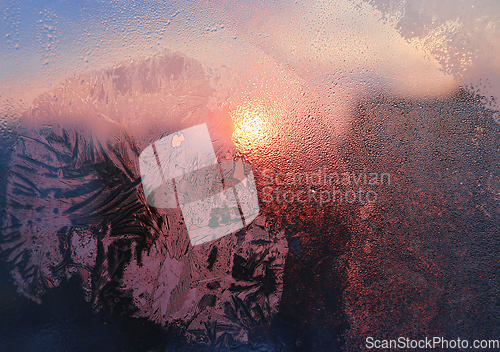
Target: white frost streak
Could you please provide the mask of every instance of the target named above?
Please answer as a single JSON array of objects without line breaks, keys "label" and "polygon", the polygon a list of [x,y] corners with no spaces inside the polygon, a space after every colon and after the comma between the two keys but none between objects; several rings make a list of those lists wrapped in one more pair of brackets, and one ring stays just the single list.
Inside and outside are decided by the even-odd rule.
[{"label": "white frost streak", "polygon": [[155,304],[160,310],[162,316],[165,316],[170,299],[172,291],[176,287],[180,280],[180,274],[182,270],[183,264],[176,260],[171,258],[168,254],[164,261],[160,269],[158,280],[159,286],[155,294]]}]

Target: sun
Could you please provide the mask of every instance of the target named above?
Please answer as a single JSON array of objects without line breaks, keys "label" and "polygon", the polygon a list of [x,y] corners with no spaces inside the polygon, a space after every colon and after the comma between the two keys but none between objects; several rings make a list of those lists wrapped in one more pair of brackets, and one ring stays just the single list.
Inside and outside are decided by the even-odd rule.
[{"label": "sun", "polygon": [[230,114],[234,124],[235,128],[231,138],[239,150],[243,153],[251,153],[263,148],[267,147],[272,136],[272,122],[274,119],[273,112],[269,105],[262,101],[254,101],[241,104]]},{"label": "sun", "polygon": [[248,140],[254,140],[256,141],[262,138],[265,131],[264,121],[263,121],[262,117],[256,114],[250,114],[247,112],[244,117],[239,120],[235,125],[235,136],[240,138],[240,139],[244,137]]}]

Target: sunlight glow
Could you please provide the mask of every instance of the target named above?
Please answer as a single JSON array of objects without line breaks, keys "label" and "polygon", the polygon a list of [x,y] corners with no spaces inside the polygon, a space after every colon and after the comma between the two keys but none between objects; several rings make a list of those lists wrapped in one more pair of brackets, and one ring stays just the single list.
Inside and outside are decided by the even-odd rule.
[{"label": "sunlight glow", "polygon": [[270,105],[262,101],[253,101],[241,104],[231,113],[231,117],[235,126],[235,129],[232,135],[232,139],[239,150],[243,153],[255,152],[256,150],[268,147],[274,133],[272,125],[272,121],[277,119],[276,112]]}]

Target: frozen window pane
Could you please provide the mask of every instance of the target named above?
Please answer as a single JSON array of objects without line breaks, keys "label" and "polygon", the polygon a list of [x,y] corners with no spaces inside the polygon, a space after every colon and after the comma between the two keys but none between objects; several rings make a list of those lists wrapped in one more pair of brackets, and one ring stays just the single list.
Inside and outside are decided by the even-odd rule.
[{"label": "frozen window pane", "polygon": [[0,49],[0,163],[0,295],[1,339],[5,350],[76,349],[96,350],[89,342],[98,336],[101,350],[198,350],[216,348],[277,350],[354,351],[369,349],[368,340],[445,336],[467,339],[496,339],[499,334],[498,238],[500,179],[499,100],[500,88],[499,5],[494,1],[431,1],[341,0],[293,2],[96,2],[9,1],[1,4]]}]

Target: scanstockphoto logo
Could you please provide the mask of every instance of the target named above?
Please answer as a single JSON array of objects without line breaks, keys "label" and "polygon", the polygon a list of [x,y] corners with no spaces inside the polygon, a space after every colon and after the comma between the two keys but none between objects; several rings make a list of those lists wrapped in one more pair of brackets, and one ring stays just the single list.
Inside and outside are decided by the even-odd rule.
[{"label": "scanstockphoto logo", "polygon": [[222,161],[218,163],[206,124],[201,124],[164,137],[144,149],[139,156],[139,163],[143,187],[147,203],[156,208],[180,208],[193,246],[214,240],[236,231],[251,223],[259,213],[259,206],[253,173],[250,164],[240,161]]},{"label": "scanstockphoto logo", "polygon": [[391,174],[386,172],[355,172],[329,173],[320,168],[315,172],[290,172],[286,173],[282,172],[276,172],[271,169],[264,170],[262,174],[264,178],[261,201],[265,203],[316,203],[322,206],[331,203],[374,203],[379,199],[378,190],[382,187],[391,185]]}]

